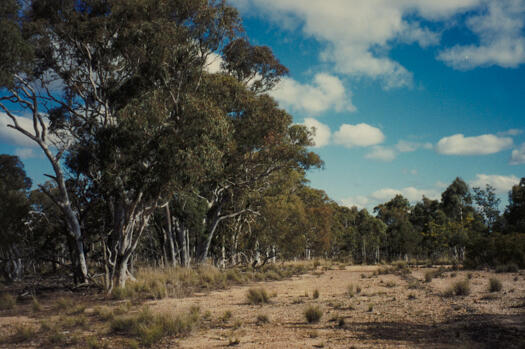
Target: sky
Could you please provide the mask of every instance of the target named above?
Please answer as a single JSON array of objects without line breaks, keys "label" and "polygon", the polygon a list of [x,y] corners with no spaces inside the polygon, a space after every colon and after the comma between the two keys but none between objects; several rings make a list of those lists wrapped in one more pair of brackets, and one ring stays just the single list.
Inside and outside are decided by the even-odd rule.
[{"label": "sky", "polygon": [[[505,205],[508,191],[525,173],[525,0],[228,0],[240,11],[248,38],[253,44],[269,46],[290,72],[270,94],[294,117],[294,122],[315,129],[315,150],[325,162],[324,169],[308,172],[312,187],[325,190],[332,199],[343,205],[370,209],[400,193],[414,203],[423,196],[439,198],[442,191],[458,176],[472,186],[493,185]],[[35,183],[43,182],[49,166],[39,150],[27,140],[5,127],[9,120],[0,113],[0,153],[16,154],[23,160],[26,170]]]}]

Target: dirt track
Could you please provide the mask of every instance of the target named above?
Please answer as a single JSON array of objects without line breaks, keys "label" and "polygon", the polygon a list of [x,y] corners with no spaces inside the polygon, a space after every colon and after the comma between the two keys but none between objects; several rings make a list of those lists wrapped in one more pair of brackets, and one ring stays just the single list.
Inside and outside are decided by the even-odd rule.
[{"label": "dirt track", "polygon": [[[328,270],[320,275],[309,274],[283,281],[258,283],[183,299],[167,299],[149,303],[157,311],[185,310],[193,305],[199,306],[202,313],[211,312],[203,327],[186,339],[163,342],[163,347],[204,348],[219,348],[231,345],[240,348],[372,348],[384,347],[413,348],[472,348],[525,347],[525,283],[523,275],[480,272],[471,273],[471,295],[464,297],[442,298],[441,293],[455,281],[467,277],[467,272],[446,272],[443,278],[438,278],[429,283],[422,282],[425,269],[416,269],[407,277],[389,274],[370,277],[376,267],[351,266],[343,270]],[[249,305],[246,300],[246,292],[251,287],[264,287],[269,294],[274,294],[270,304],[261,306]],[[319,305],[325,313],[318,324],[307,324],[303,312],[308,304]],[[487,290],[488,279],[495,276],[503,282],[503,290],[491,297]],[[362,290],[351,298],[346,292],[350,284],[359,285]],[[266,324],[257,324],[256,317],[261,314],[267,315],[270,321]],[[233,316],[227,321],[220,320],[228,310]],[[316,288],[320,294],[319,299],[313,299],[312,294]]]}]

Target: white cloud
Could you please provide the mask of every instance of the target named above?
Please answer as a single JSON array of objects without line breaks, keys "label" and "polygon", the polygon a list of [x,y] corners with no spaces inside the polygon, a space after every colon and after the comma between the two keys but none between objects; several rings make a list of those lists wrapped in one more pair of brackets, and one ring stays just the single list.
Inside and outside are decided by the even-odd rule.
[{"label": "white cloud", "polygon": [[356,109],[352,103],[350,91],[347,91],[340,79],[332,75],[323,73],[315,74],[312,84],[302,84],[288,77],[284,77],[274,89],[270,93],[284,108],[299,112],[303,112],[312,115],[321,113],[332,109],[338,112],[349,111],[355,111]]},{"label": "white cloud", "polygon": [[395,146],[396,150],[400,152],[413,152],[421,148],[426,149],[432,149],[433,145],[430,143],[411,142],[411,141],[400,140]]},{"label": "white cloud", "polygon": [[214,73],[218,73],[222,71],[221,65],[223,62],[223,60],[221,56],[217,54],[212,52],[207,56],[204,69],[209,73],[214,74]]},{"label": "white cloud", "polygon": [[422,20],[437,21],[450,20],[452,16],[472,10],[486,0],[354,0],[350,1],[346,0],[230,0],[242,10],[257,15],[271,18],[283,29],[300,28],[306,36],[312,37],[325,46],[320,56],[325,61],[334,65],[334,71],[356,77],[365,77],[380,80],[385,88],[390,88],[408,86],[412,85],[412,74],[398,62],[387,56],[394,41],[409,43],[416,42],[423,47],[437,44],[440,40],[440,33],[422,25]]},{"label": "white cloud", "polygon": [[409,201],[414,202],[421,200],[423,196],[432,199],[437,199],[440,197],[440,193],[434,189],[418,189],[414,187],[407,187],[402,189],[398,189],[386,188],[378,190],[371,194],[372,198],[380,202],[385,202],[391,199],[397,195],[401,195],[408,199]]},{"label": "white cloud", "polygon": [[523,143],[518,149],[514,149],[512,152],[510,164],[512,165],[516,165],[525,164],[525,143]]},{"label": "white cloud", "polygon": [[436,151],[441,154],[450,155],[485,155],[499,152],[512,146],[513,142],[512,138],[506,137],[499,137],[495,135],[489,134],[473,137],[466,137],[462,134],[458,134],[451,136],[442,138],[436,146]]},{"label": "white cloud", "polygon": [[377,128],[364,123],[362,123],[355,125],[347,124],[343,124],[338,131],[334,133],[334,143],[350,148],[355,147],[366,147],[380,144],[384,141],[385,137],[381,130]]},{"label": "white cloud", "polygon": [[355,206],[359,209],[361,209],[365,208],[369,205],[370,201],[370,199],[365,196],[357,196],[355,197],[350,197],[340,200],[340,201],[342,205],[350,208],[354,206]]},{"label": "white cloud", "polygon": [[365,155],[365,158],[388,162],[389,162],[393,161],[396,157],[397,155],[394,149],[386,147],[380,146],[374,146],[372,150],[372,151]]},{"label": "white cloud", "polygon": [[493,175],[477,174],[476,179],[470,182],[471,187],[479,187],[484,189],[487,184],[488,184],[495,188],[496,194],[503,194],[508,192],[512,187],[520,182],[520,180],[518,177],[514,176]]},{"label": "white cloud", "polygon": [[42,155],[36,152],[34,148],[16,148],[15,151],[15,155],[22,159],[36,158],[40,158],[43,156]]},{"label": "white cloud", "polygon": [[523,34],[523,29],[525,25],[525,0],[492,0],[486,2],[486,8],[480,13],[469,18],[466,23],[469,29],[479,37],[479,45],[458,45],[443,51],[439,54],[439,58],[449,65],[457,69],[464,70],[472,69],[481,66],[489,66],[496,65],[508,68],[516,67],[520,64],[525,63],[525,38]]},{"label": "white cloud", "polygon": [[[18,131],[11,128],[7,126],[13,124],[10,118],[4,113],[0,111],[0,142],[2,142],[14,145],[26,147],[34,147],[38,145],[27,137]],[[33,129],[33,123],[32,119],[23,117],[18,117],[18,122],[21,127],[31,132]]]},{"label": "white cloud", "polygon": [[314,132],[313,140],[315,144],[315,147],[322,147],[330,143],[331,133],[330,128],[326,125],[321,123],[315,119],[311,118],[306,118],[303,123],[306,127]]},{"label": "white cloud", "polygon": [[519,135],[523,133],[523,130],[519,129],[509,129],[509,130],[502,132],[498,132],[497,135],[500,136],[515,136]]}]

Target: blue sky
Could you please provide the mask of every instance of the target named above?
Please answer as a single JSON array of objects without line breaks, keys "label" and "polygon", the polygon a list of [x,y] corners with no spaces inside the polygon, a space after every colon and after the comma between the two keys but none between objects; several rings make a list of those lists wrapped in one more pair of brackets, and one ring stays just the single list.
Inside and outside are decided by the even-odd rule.
[{"label": "blue sky", "polygon": [[[316,128],[315,149],[325,161],[325,168],[308,174],[312,186],[325,190],[333,199],[344,205],[371,208],[400,192],[413,202],[425,196],[436,198],[457,175],[473,186],[493,185],[504,200],[507,192],[525,173],[525,0],[240,0],[228,1],[240,9],[246,31],[252,43],[271,47],[278,58],[291,72],[271,94],[294,118],[295,122]],[[0,152],[17,154],[23,158],[28,174],[37,182],[44,181],[43,172],[49,167],[38,149],[6,130],[7,118],[0,114]]]},{"label": "blue sky", "polygon": [[272,94],[297,122],[316,127],[316,149],[326,163],[325,170],[311,172],[308,176],[313,186],[324,190],[339,203],[371,208],[400,192],[414,202],[424,195],[436,198],[457,175],[473,186],[492,184],[506,202],[506,192],[524,176],[525,152],[525,1],[450,0],[437,2],[432,0],[233,0],[241,11],[248,37],[256,44],[270,46],[276,55],[290,70],[290,74]]}]

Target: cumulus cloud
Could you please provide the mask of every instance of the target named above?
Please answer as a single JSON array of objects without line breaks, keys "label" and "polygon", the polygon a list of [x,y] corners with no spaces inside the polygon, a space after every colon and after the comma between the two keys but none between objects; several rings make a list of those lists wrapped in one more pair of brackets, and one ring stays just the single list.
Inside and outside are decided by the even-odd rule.
[{"label": "cumulus cloud", "polygon": [[36,158],[40,158],[43,156],[37,152],[34,148],[16,148],[15,151],[15,155],[22,159]]},{"label": "cumulus cloud", "polygon": [[[4,113],[0,111],[0,142],[8,143],[8,144],[26,147],[33,147],[37,146],[37,144],[21,133],[7,126],[13,124],[10,118]],[[18,122],[20,126],[29,131],[33,130],[33,123],[32,119],[23,117],[18,117]]]},{"label": "cumulus cloud", "polygon": [[437,199],[440,197],[440,193],[434,189],[419,189],[411,186],[402,189],[398,189],[386,188],[375,191],[371,195],[372,198],[380,202],[384,202],[391,199],[397,195],[401,195],[408,199],[409,201],[413,202],[421,200],[423,196],[432,199]]},{"label": "cumulus cloud", "polygon": [[370,199],[365,196],[358,196],[354,197],[350,197],[340,200],[340,202],[342,205],[350,208],[355,206],[359,209],[361,209],[365,208],[369,205],[370,201]]},{"label": "cumulus cloud", "polygon": [[516,67],[520,64],[525,63],[525,38],[523,34],[523,29],[525,25],[525,0],[499,0],[497,1],[486,1],[483,10],[478,14],[467,19],[467,27],[479,37],[479,44],[471,45],[458,45],[442,51],[438,57],[447,64],[457,69],[464,70],[472,69],[481,66],[489,66],[496,65],[508,68]]},{"label": "cumulus cloud", "polygon": [[397,155],[394,149],[388,147],[378,146],[374,146],[372,150],[364,156],[366,157],[364,158],[382,161],[389,162],[393,161],[396,157]]},{"label": "cumulus cloud", "polygon": [[411,141],[400,140],[395,146],[396,150],[400,152],[413,152],[421,148],[426,149],[432,149],[433,145],[430,143],[411,142]]},{"label": "cumulus cloud", "polygon": [[313,0],[230,0],[244,11],[257,15],[270,17],[283,29],[300,28],[306,36],[312,37],[325,46],[319,57],[334,66],[335,71],[355,77],[367,77],[381,81],[386,89],[412,85],[412,74],[398,62],[389,57],[389,51],[394,42],[417,43],[423,47],[439,44],[440,32],[422,24],[425,20],[439,22],[449,20],[454,16],[478,8],[485,0],[448,0],[444,1],[428,0],[402,0],[398,1],[386,0],[327,0],[323,1]]},{"label": "cumulus cloud", "polygon": [[377,128],[364,123],[361,123],[356,125],[344,124],[334,134],[334,142],[337,144],[342,145],[348,148],[357,147],[366,147],[380,144],[384,141],[385,137],[381,130]]},{"label": "cumulus cloud", "polygon": [[520,179],[513,175],[509,176],[499,175],[495,175],[477,174],[476,179],[470,182],[471,187],[477,187],[484,188],[487,184],[495,188],[496,194],[502,194],[506,193],[515,185],[519,183]]},{"label": "cumulus cloud", "polygon": [[525,143],[523,143],[518,149],[514,149],[512,152],[510,163],[512,165],[516,165],[525,164]]},{"label": "cumulus cloud", "polygon": [[458,134],[451,136],[442,138],[436,146],[436,151],[441,154],[450,155],[485,155],[499,152],[512,146],[513,142],[512,138],[506,137],[499,137],[495,135],[489,134],[473,137],[466,137],[462,134]]},{"label": "cumulus cloud", "polygon": [[311,118],[306,118],[303,124],[314,133],[313,140],[315,144],[315,147],[321,147],[325,146],[330,143],[331,133],[330,129],[327,125],[323,124],[315,119]]},{"label": "cumulus cloud", "polygon": [[221,56],[217,54],[212,52],[207,56],[204,69],[209,73],[213,74],[218,73],[222,71],[221,65],[223,62],[223,60]]},{"label": "cumulus cloud", "polygon": [[519,135],[523,133],[523,130],[519,129],[509,129],[509,130],[497,133],[498,136],[515,136]]},{"label": "cumulus cloud", "polygon": [[428,189],[421,189],[411,186],[400,189],[388,188],[383,188],[375,191],[369,195],[362,195],[345,198],[340,201],[342,205],[349,207],[355,206],[360,209],[365,208],[371,210],[376,206],[382,203],[389,201],[397,195],[401,195],[407,199],[412,203],[414,203],[421,200],[423,196],[435,200],[440,198],[440,191],[432,188]]},{"label": "cumulus cloud", "polygon": [[303,112],[312,115],[319,114],[328,110],[334,110],[338,112],[349,111],[351,112],[356,110],[351,100],[351,92],[346,90],[341,80],[333,75],[322,73],[315,75],[311,84],[302,84],[293,79],[287,77],[283,78],[280,82],[270,93],[284,108],[299,112]]}]

